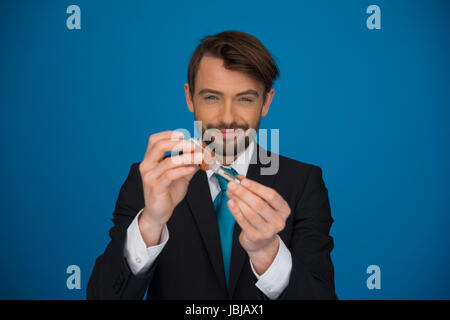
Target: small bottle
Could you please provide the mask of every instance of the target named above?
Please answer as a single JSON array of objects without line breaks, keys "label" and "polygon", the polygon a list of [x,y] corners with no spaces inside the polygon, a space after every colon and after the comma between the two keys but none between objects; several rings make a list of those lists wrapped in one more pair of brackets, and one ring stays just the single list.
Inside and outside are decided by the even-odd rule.
[{"label": "small bottle", "polygon": [[188,140],[190,140],[198,147],[202,149],[203,155],[203,160],[200,167],[203,171],[212,170],[216,174],[222,177],[228,181],[233,181],[239,184],[241,180],[235,175],[227,171],[223,165],[219,162],[215,156],[214,152],[203,146],[202,142],[194,138]]}]

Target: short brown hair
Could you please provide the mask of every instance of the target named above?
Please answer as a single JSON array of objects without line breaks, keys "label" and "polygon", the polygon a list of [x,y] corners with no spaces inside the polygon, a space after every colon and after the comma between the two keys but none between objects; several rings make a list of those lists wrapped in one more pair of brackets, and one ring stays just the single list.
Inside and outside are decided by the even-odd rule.
[{"label": "short brown hair", "polygon": [[206,54],[223,59],[225,68],[231,70],[239,71],[247,74],[264,84],[266,94],[271,89],[276,78],[279,77],[279,70],[271,54],[257,38],[249,34],[238,31],[225,31],[215,35],[204,37],[200,42],[193,54],[190,60],[187,77],[190,90],[191,97],[193,97],[195,85],[195,79],[199,66],[202,57]]}]

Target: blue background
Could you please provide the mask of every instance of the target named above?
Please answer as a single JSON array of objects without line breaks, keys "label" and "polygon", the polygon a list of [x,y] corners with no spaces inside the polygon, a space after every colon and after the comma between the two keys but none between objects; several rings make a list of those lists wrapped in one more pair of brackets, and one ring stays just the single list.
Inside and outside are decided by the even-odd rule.
[{"label": "blue background", "polygon": [[[189,59],[200,38],[228,29],[245,31],[258,37],[274,55],[281,71],[281,77],[275,84],[276,94],[268,115],[261,123],[261,128],[280,128],[280,154],[322,167],[335,221],[331,230],[336,245],[332,254],[335,270],[337,295],[342,299],[450,299],[449,191],[450,165],[449,141],[450,71],[449,23],[450,1],[195,1],[1,1],[0,6],[0,131],[1,273],[0,299],[84,299],[88,280],[96,258],[103,252],[109,240],[110,221],[119,190],[127,175],[131,164],[143,159],[149,134],[178,127],[193,130],[192,115],[187,109],[183,91]],[[66,9],[71,3],[81,7],[81,30],[68,30]],[[368,30],[366,9],[371,3],[381,7],[381,30]],[[368,290],[366,269],[371,263],[381,267],[381,290]],[[68,290],[66,268],[73,263],[81,268],[81,290]]]}]

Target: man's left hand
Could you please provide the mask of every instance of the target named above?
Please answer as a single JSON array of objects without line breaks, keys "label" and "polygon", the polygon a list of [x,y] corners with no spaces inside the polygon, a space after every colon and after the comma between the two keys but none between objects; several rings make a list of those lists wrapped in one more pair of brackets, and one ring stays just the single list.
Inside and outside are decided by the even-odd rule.
[{"label": "man's left hand", "polygon": [[228,202],[228,206],[236,221],[242,229],[239,239],[240,243],[249,256],[255,270],[260,276],[269,268],[276,256],[279,248],[279,238],[277,234],[284,229],[286,220],[290,214],[291,210],[287,202],[273,189],[239,175],[241,182],[240,184],[229,182],[227,189],[227,194],[230,199]]}]

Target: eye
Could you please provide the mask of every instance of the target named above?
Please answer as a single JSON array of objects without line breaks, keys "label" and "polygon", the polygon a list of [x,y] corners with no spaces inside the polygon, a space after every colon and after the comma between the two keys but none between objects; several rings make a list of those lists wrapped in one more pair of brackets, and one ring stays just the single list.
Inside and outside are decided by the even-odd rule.
[{"label": "eye", "polygon": [[247,97],[243,97],[239,100],[246,102],[253,102],[253,99]]},{"label": "eye", "polygon": [[206,95],[205,100],[215,100],[218,98],[215,96],[207,96]]}]

